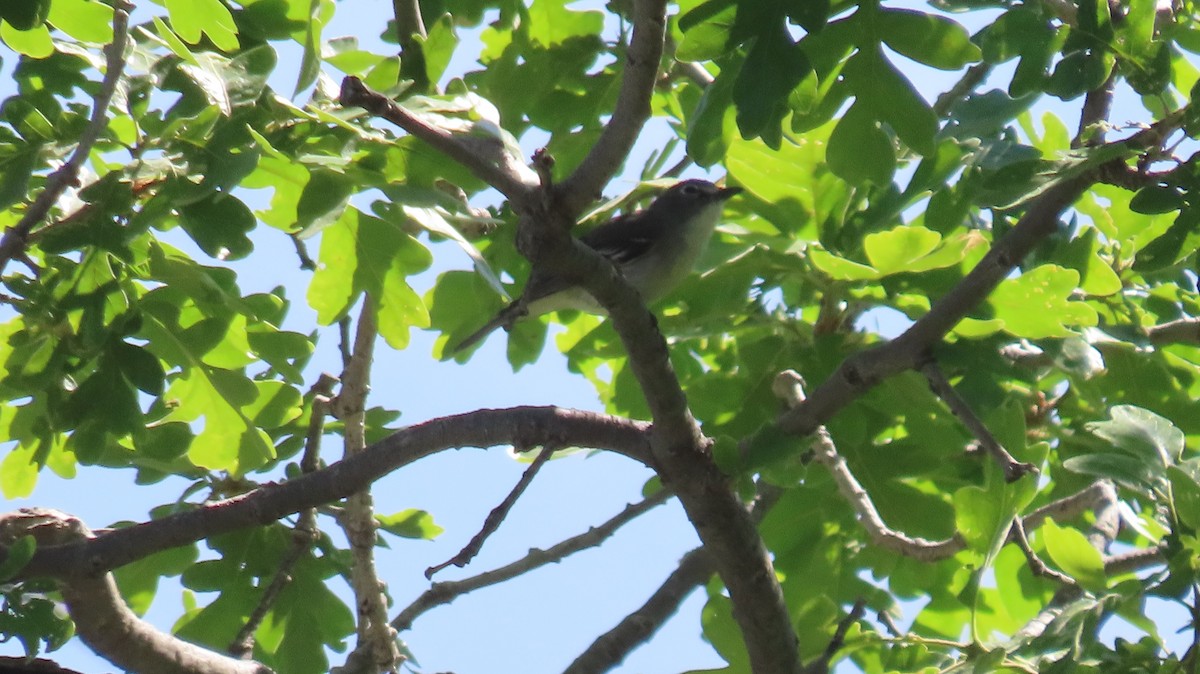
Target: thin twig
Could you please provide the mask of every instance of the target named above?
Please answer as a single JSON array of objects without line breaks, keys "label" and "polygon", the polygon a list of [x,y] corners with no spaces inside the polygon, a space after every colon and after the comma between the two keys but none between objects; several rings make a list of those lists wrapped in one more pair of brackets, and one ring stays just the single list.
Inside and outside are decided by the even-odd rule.
[{"label": "thin twig", "polygon": [[[374,555],[378,525],[374,515],[373,499],[369,486],[347,496],[344,517],[339,520],[350,545],[352,557],[351,580],[357,611],[357,646],[348,658],[346,667],[352,671],[394,671],[403,658],[395,641],[395,632],[387,622],[387,601],[384,592],[385,585],[378,577]],[[369,388],[374,346],[378,335],[374,298],[367,294],[363,300],[350,360],[342,374],[342,388],[331,404],[331,412],[344,423],[345,457],[351,457],[362,453],[366,447],[365,409]]]},{"label": "thin twig", "polygon": [[1116,497],[1115,487],[1109,480],[1098,480],[1082,490],[1039,507],[1024,517],[1024,525],[1027,530],[1039,527],[1047,518],[1051,518],[1058,522],[1064,522],[1074,518],[1087,511],[1097,509],[1098,505],[1107,501],[1115,501]]},{"label": "thin twig", "polygon": [[644,643],[677,611],[680,604],[694,589],[709,579],[715,571],[715,563],[711,555],[702,547],[688,552],[682,559],[677,567],[643,605],[627,616],[615,627],[598,637],[564,670],[564,674],[599,674],[610,671],[622,662],[633,646]]},{"label": "thin twig", "polygon": [[[567,671],[571,674],[590,674],[610,671],[619,664],[636,648],[650,639],[673,614],[695,588],[705,583],[716,572],[715,561],[701,547],[684,555],[677,567],[643,605],[625,617],[612,629],[598,637],[575,660]],[[758,525],[784,494],[783,489],[760,480],[757,485],[758,495],[750,507],[750,518]]]},{"label": "thin twig", "polygon": [[968,95],[981,83],[988,77],[992,70],[992,65],[985,62],[981,62],[970,67],[958,81],[949,89],[938,97],[932,107],[933,111],[939,118],[947,116],[953,108],[955,104]]},{"label": "thin twig", "polygon": [[422,17],[419,0],[393,0],[392,3],[396,29],[397,42],[400,46],[400,53],[402,68],[401,76],[413,79],[417,87],[422,90],[427,89],[432,83],[428,80],[427,63],[421,41],[428,36]]},{"label": "thin twig", "polygon": [[113,5],[113,39],[104,49],[106,57],[106,72],[95,99],[88,125],[84,128],[74,151],[65,163],[47,177],[43,190],[33,202],[19,221],[7,229],[0,239],[0,274],[9,261],[15,259],[33,264],[24,251],[31,231],[46,218],[50,210],[68,187],[78,185],[79,172],[107,123],[107,110],[122,75],[126,62],[124,55],[128,34],[128,21],[133,5],[122,0],[114,0]]},{"label": "thin twig", "polygon": [[1027,564],[1034,575],[1040,577],[1048,578],[1067,586],[1072,586],[1077,584],[1073,578],[1048,567],[1032,548],[1027,537],[1023,523],[1019,517],[1013,521],[1010,531],[1010,537],[1026,557]]},{"label": "thin twig", "polygon": [[851,626],[862,618],[866,607],[866,599],[861,597],[856,600],[848,614],[838,624],[834,634],[830,640],[821,656],[804,667],[805,674],[828,674],[829,666],[837,652],[841,650],[844,645],[846,636]]},{"label": "thin twig", "polygon": [[[315,508],[307,508],[301,512],[296,525],[293,530],[291,547],[281,560],[272,580],[262,594],[257,605],[227,650],[230,654],[248,660],[253,653],[254,635],[281,592],[291,580],[291,570],[308,551],[319,535]],[[334,386],[338,380],[331,375],[322,374],[310,390],[312,401],[304,453],[300,465],[302,474],[309,474],[318,469],[320,444]]]},{"label": "thin twig", "polygon": [[534,460],[525,470],[515,486],[500,504],[490,512],[481,529],[460,552],[445,562],[428,568],[425,572],[426,579],[430,578],[439,571],[452,565],[460,568],[465,566],[478,554],[487,538],[497,530],[516,502],[527,488],[541,468],[557,449],[553,446],[545,445]]},{"label": "thin twig", "polygon": [[[826,467],[840,492],[857,514],[860,521],[873,542],[883,548],[922,561],[935,561],[951,557],[966,546],[961,536],[957,534],[943,541],[932,541],[917,537],[912,537],[892,529],[885,524],[869,495],[850,470],[844,458],[839,454],[831,437],[823,425],[816,430],[813,446],[815,460]],[[777,375],[772,387],[775,394],[788,406],[803,404],[805,397],[803,389],[803,380],[798,373],[788,370]]]},{"label": "thin twig", "polygon": [[300,261],[300,269],[307,271],[316,271],[318,266],[308,253],[306,245],[299,235],[293,233],[289,235],[294,245],[297,256]]},{"label": "thin twig", "polygon": [[976,438],[980,444],[993,458],[1003,471],[1007,482],[1013,482],[1028,474],[1037,472],[1037,467],[1030,463],[1017,461],[995,438],[987,427],[949,382],[935,360],[929,359],[921,369],[935,394],[944,401],[951,411]]},{"label": "thin twig", "polygon": [[[482,180],[493,186],[510,200],[519,203],[526,202],[537,188],[536,178],[528,169],[508,155],[501,140],[496,137],[461,137],[429,124],[387,97],[371,90],[354,76],[348,76],[342,82],[339,100],[342,105],[360,107],[395,124],[465,167]],[[493,157],[490,162],[485,156]]]},{"label": "thin twig", "polygon": [[673,495],[663,490],[637,503],[628,505],[619,513],[605,522],[583,533],[560,542],[544,550],[534,549],[522,558],[504,566],[461,580],[435,583],[404,609],[390,623],[398,632],[411,628],[416,618],[433,608],[450,603],[460,596],[484,587],[492,586],[546,565],[559,562],[570,555],[585,549],[598,546],[614,534],[620,527],[665,502]]}]

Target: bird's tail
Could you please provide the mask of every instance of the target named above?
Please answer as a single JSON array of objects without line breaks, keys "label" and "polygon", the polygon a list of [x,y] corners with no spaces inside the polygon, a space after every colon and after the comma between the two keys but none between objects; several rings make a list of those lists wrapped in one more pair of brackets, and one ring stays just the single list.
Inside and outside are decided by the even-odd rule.
[{"label": "bird's tail", "polygon": [[448,354],[452,356],[477,344],[495,330],[502,327],[507,329],[518,319],[526,314],[527,310],[522,302],[518,301],[510,304],[502,309],[486,324],[468,336],[449,350]]}]

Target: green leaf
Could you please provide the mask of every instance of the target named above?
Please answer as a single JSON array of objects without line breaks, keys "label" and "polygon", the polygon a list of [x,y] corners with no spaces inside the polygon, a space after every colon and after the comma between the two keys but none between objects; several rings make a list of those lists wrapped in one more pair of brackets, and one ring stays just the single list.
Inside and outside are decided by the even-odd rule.
[{"label": "green leaf", "polygon": [[750,50],[734,84],[732,98],[737,110],[737,123],[743,138],[762,137],[769,147],[779,147],[780,129],[784,117],[788,111],[788,96],[812,69],[805,52],[796,45],[781,25],[777,30],[769,30],[757,38]]},{"label": "green leaf", "polygon": [[319,267],[309,287],[308,300],[311,306],[318,311],[318,320],[324,324],[332,323],[347,312],[360,293],[366,292],[375,300],[380,333],[394,348],[401,349],[407,345],[410,327],[429,327],[429,315],[424,303],[406,282],[407,276],[427,269],[432,260],[429,251],[409,235],[392,224],[349,207],[337,221],[323,232]]},{"label": "green leaf", "polygon": [[736,0],[710,0],[704,2],[682,15],[678,21],[678,26],[683,32],[683,37],[676,49],[675,57],[682,61],[707,61],[716,59],[730,50],[730,34],[736,20],[737,10]]},{"label": "green leaf", "polygon": [[809,258],[813,265],[832,279],[846,281],[872,280],[880,277],[879,271],[872,267],[838,257],[820,248],[814,248],[809,251]]},{"label": "green leaf", "polygon": [[427,511],[416,509],[409,509],[389,515],[376,514],[376,518],[380,524],[381,528],[388,532],[405,538],[431,540],[443,533],[444,529],[434,523],[432,516]]},{"label": "green leaf", "polygon": [[972,42],[966,28],[945,17],[916,11],[880,8],[876,19],[882,29],[881,34],[884,42],[897,52],[917,62],[943,70],[957,70],[982,58],[981,50]]},{"label": "green leaf", "polygon": [[96,44],[106,44],[112,41],[113,34],[112,27],[113,11],[111,7],[94,0],[54,0],[52,4],[47,2],[50,8],[47,20],[57,29],[82,42],[88,42]]},{"label": "green leaf", "polygon": [[1146,491],[1153,488],[1161,481],[1162,469],[1159,465],[1146,464],[1139,460],[1128,456],[1112,453],[1095,453],[1067,458],[1063,463],[1064,468],[1073,472],[1110,479],[1135,490]]},{"label": "green leaf", "polygon": [[125,342],[120,342],[113,347],[114,357],[126,379],[140,390],[151,395],[158,395],[163,392],[165,385],[165,372],[159,359],[146,348]]},{"label": "green leaf", "polygon": [[1167,470],[1167,476],[1170,481],[1173,509],[1180,520],[1194,532],[1200,532],[1200,485],[1197,481],[1197,464],[1193,461],[1183,467],[1177,466],[1170,466]]},{"label": "green leaf", "polygon": [[529,7],[529,38],[545,47],[551,47],[563,43],[576,36],[588,36],[598,34],[604,29],[604,14],[596,10],[578,10],[568,9],[567,5],[571,3],[566,0],[534,0]]},{"label": "green leaf", "polygon": [[134,435],[133,440],[135,449],[142,457],[166,463],[184,456],[190,448],[194,435],[189,425],[182,422],[153,423]]},{"label": "green leaf", "polygon": [[864,238],[863,247],[872,266],[882,275],[886,275],[908,271],[911,264],[935,250],[941,242],[941,234],[919,226],[897,227],[885,232],[873,233]]},{"label": "green leaf", "polygon": [[1080,273],[1080,288],[1089,295],[1100,297],[1108,296],[1118,293],[1123,287],[1122,281],[1113,268],[1113,264],[1101,250],[1101,243],[1096,229],[1088,228],[1069,242],[1061,257],[1062,263]]},{"label": "green leaf", "polygon": [[24,568],[37,550],[37,542],[34,536],[27,534],[21,536],[14,541],[6,542],[6,548],[7,558],[0,565],[0,581],[7,581]]},{"label": "green leaf", "polygon": [[238,49],[237,27],[229,10],[220,0],[164,0],[171,17],[172,25],[178,35],[191,44],[196,44],[200,42],[202,35],[206,35],[217,47],[226,52],[232,52]]},{"label": "green leaf", "polygon": [[994,308],[996,316],[1005,321],[1005,330],[1015,336],[1033,339],[1049,337],[1066,337],[1072,334],[1069,328],[1096,325],[1098,318],[1096,310],[1082,302],[1072,301],[1071,296],[1079,284],[1079,272],[1055,265],[1042,265],[1014,279],[1006,279],[993,293],[988,302]]},{"label": "green leaf", "polygon": [[1130,200],[1129,207],[1134,212],[1145,214],[1160,214],[1178,210],[1185,205],[1183,195],[1175,188],[1162,185],[1149,185],[1138,190]]},{"label": "green leaf", "polygon": [[297,218],[296,225],[300,230],[299,234],[306,239],[340,218],[355,188],[353,181],[343,173],[319,169],[312,171],[308,181],[304,185],[296,204]]},{"label": "green leaf", "polygon": [[710,166],[724,159],[727,149],[737,136],[736,109],[733,105],[733,91],[740,67],[729,62],[714,81],[706,88],[693,114],[688,117],[687,148],[689,156],[702,166]]},{"label": "green leaf", "polygon": [[1079,530],[1059,526],[1051,519],[1047,519],[1038,531],[1044,542],[1049,556],[1060,569],[1080,583],[1085,588],[1094,592],[1101,592],[1108,586],[1102,556]]},{"label": "green leaf", "polygon": [[1109,442],[1111,446],[1127,453],[1145,463],[1163,468],[1177,462],[1183,452],[1185,440],[1184,433],[1169,420],[1148,410],[1130,405],[1116,405],[1109,409],[1110,420],[1085,424],[1087,431]]},{"label": "green leaf", "polygon": [[51,0],[0,0],[0,18],[19,31],[28,31],[42,25],[51,11]]},{"label": "green leaf", "polygon": [[896,165],[896,156],[891,140],[861,103],[857,102],[842,117],[830,136],[826,155],[830,170],[843,179],[853,184],[870,182],[877,185],[889,184]]},{"label": "green leaf", "polygon": [[1155,238],[1139,251],[1133,265],[1134,270],[1143,274],[1157,271],[1176,264],[1188,257],[1200,247],[1200,209],[1190,206],[1181,210],[1172,224],[1159,236]]},{"label": "green leaf", "polygon": [[[0,38],[13,50],[26,56],[37,59],[47,58],[54,53],[54,45],[48,29],[44,24],[40,24],[27,30],[22,31],[15,28],[8,22],[0,23]],[[9,2],[26,2],[29,0],[9,0]],[[43,0],[34,0],[39,2]]]},{"label": "green leaf", "polygon": [[0,463],[0,493],[7,499],[25,498],[31,495],[37,482],[38,472],[38,467],[34,459],[34,447],[22,446],[15,449],[9,450]]},{"label": "green leaf", "polygon": [[278,381],[257,381],[253,383],[258,390],[255,400],[241,409],[242,414],[251,419],[255,426],[262,429],[272,429],[281,427],[298,418],[303,411],[302,407],[303,401],[300,391],[284,382]]},{"label": "green leaf", "polygon": [[938,129],[937,118],[930,106],[923,100],[907,77],[894,67],[879,49],[862,49],[849,60],[843,72],[846,79],[857,99],[855,106],[869,112],[877,120],[887,123],[904,143],[922,155],[932,154],[935,148],[934,137]]}]

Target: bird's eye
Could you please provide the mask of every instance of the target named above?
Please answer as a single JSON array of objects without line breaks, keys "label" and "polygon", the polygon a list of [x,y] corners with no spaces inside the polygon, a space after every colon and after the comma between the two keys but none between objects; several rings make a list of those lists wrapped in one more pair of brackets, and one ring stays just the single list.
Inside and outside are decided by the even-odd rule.
[{"label": "bird's eye", "polygon": [[686,196],[693,197],[698,196],[704,192],[699,185],[694,183],[688,183],[683,186],[681,191]]}]

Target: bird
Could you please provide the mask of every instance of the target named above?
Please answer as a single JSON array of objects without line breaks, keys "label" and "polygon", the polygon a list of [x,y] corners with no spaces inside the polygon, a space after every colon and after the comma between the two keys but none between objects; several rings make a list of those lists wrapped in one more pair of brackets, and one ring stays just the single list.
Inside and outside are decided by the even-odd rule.
[{"label": "bird", "polygon": [[[688,179],[672,185],[655,198],[647,208],[615,217],[584,234],[580,241],[609,260],[637,291],[646,304],[652,304],[669,293],[690,273],[707,246],[721,214],[725,201],[743,191],[741,187],[723,187],[702,179]],[[534,316],[565,309],[575,309],[603,315],[605,310],[583,288],[555,275],[540,273],[535,269],[521,297],[500,310],[491,320],[453,347],[450,353],[455,354],[476,344],[499,327],[507,329],[525,315]]]}]

